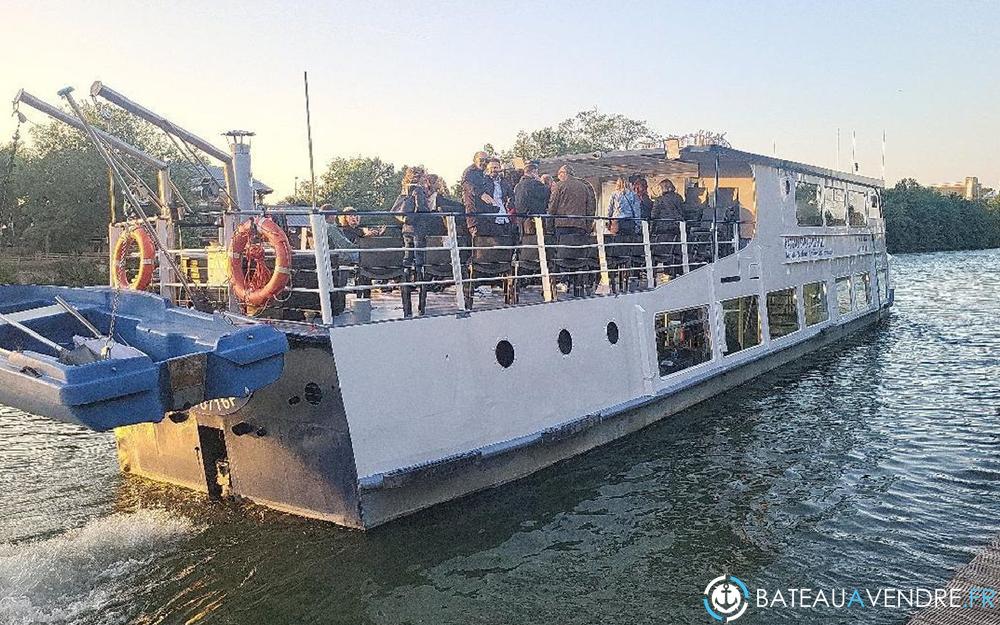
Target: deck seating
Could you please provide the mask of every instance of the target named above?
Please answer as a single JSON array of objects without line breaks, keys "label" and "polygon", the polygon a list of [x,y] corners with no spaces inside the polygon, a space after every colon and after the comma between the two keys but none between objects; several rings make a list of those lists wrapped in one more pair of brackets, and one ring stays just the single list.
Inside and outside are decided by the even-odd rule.
[{"label": "deck seating", "polygon": [[[406,271],[403,266],[404,261],[403,242],[401,237],[365,237],[358,239],[359,257],[356,283],[360,285],[371,285],[375,280],[405,282]],[[406,286],[400,286],[404,317],[412,317],[412,304],[411,299],[412,287]],[[380,248],[395,248],[397,251],[384,251]],[[365,297],[370,297],[370,291],[364,291]]]},{"label": "deck seating", "polygon": [[[521,241],[522,247],[518,251],[517,277],[514,287],[514,298],[516,303],[519,297],[519,292],[522,285],[531,284],[541,284],[541,278],[521,278],[520,276],[540,275],[542,271],[536,234],[532,232],[524,235]],[[547,248],[547,258],[550,272],[552,267],[551,250],[550,246],[555,243],[555,238],[551,235],[545,235],[545,244]]]},{"label": "deck seating", "polygon": [[[426,253],[421,281],[440,281],[444,284],[454,282],[454,273],[452,263],[451,251],[448,236],[427,236],[426,241]],[[463,279],[468,277],[468,263],[472,252],[460,249],[459,255]],[[428,286],[424,285],[419,288],[418,309],[421,314],[425,313]],[[460,236],[458,240],[459,247],[469,247],[470,243],[469,239]]]},{"label": "deck seating", "polygon": [[576,247],[556,247],[552,250],[553,264],[557,272],[592,272],[590,273],[575,273],[571,275],[561,277],[559,281],[567,282],[572,288],[574,296],[581,296],[591,289],[595,281],[593,272],[598,269],[598,252],[595,246],[595,238],[589,234],[561,234],[556,236],[556,241],[559,246],[578,246]]},{"label": "deck seating", "polygon": [[[281,318],[287,320],[300,320],[320,310],[319,293],[305,293],[292,291],[278,311]],[[314,254],[307,256],[296,254],[292,256],[290,284],[293,288],[318,289],[318,279],[316,271],[316,263]],[[336,271],[337,267],[348,261],[335,253],[331,253],[331,265],[335,270],[333,274],[334,282],[333,286],[337,288],[347,286],[350,274],[349,270]],[[346,309],[346,294],[342,292],[335,292],[330,295],[334,317]]]},{"label": "deck seating", "polygon": [[[512,263],[513,251],[510,247],[514,245],[514,238],[510,236],[499,236],[493,237],[477,236],[472,239],[474,249],[469,262],[470,269],[469,274],[471,279],[486,278],[498,278],[504,287],[505,303],[510,304],[514,303],[514,295]],[[474,288],[483,284],[469,282],[466,288],[467,307],[471,309],[472,295]]]},{"label": "deck seating", "polygon": [[633,245],[642,242],[642,238],[635,235],[618,234],[605,236],[605,255],[609,272],[609,279],[613,292],[626,291],[631,268],[636,266],[636,259],[641,267],[644,263],[644,250],[642,245]]}]

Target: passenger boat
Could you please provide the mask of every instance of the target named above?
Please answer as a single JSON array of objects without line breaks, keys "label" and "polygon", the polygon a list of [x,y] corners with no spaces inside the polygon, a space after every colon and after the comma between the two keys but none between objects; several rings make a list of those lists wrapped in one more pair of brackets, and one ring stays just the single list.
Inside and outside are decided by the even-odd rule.
[{"label": "passenger boat", "polygon": [[[593,236],[546,236],[547,221],[534,216],[535,233],[518,239],[467,238],[454,215],[441,214],[445,235],[427,238],[427,262],[418,276],[403,270],[399,237],[364,239],[356,257],[329,253],[322,213],[305,207],[268,207],[253,193],[249,146],[235,133],[227,154],[97,82],[91,93],[130,110],[217,158],[225,171],[218,240],[205,247],[177,248],[175,233],[186,226],[166,185],[161,183],[155,226],[165,242],[150,288],[179,300],[184,279],[195,282],[244,323],[263,315],[287,335],[290,345],[281,379],[249,396],[212,400],[183,411],[183,417],[117,428],[116,434],[122,471],[219,495],[234,494],[268,507],[356,528],[370,528],[469,493],[507,483],[640,429],[872,325],[886,316],[893,299],[881,210],[881,180],[718,146],[685,145],[670,139],[660,148],[570,156],[542,161],[542,171],[552,173],[567,163],[594,189],[600,207],[606,206],[615,180],[621,174],[644,174],[651,186],[669,178],[684,198],[686,216],[673,238],[658,236],[655,224],[642,222],[642,235],[628,241],[608,236],[603,216],[592,216]],[[269,226],[265,259],[287,262],[288,282],[268,273],[269,302],[252,304],[212,267],[220,249],[230,277],[246,266],[244,232],[269,222],[288,234],[312,232],[315,250],[293,241],[287,248]],[[112,247],[132,226],[121,220],[111,226]],[[132,147],[100,139],[120,153],[140,157]]]},{"label": "passenger boat", "polygon": [[175,307],[159,296],[132,291],[123,293],[110,288],[73,289],[64,287],[0,285],[0,402],[38,415],[75,423],[100,432],[140,423],[159,423],[168,411],[184,410],[213,398],[244,397],[279,379],[288,345],[284,334],[265,325],[238,328],[219,317]]}]

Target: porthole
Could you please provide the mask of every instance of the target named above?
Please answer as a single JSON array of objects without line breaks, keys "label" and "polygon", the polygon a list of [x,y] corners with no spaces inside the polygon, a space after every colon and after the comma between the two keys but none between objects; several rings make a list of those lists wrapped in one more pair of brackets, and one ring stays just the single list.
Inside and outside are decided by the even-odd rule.
[{"label": "porthole", "polygon": [[501,340],[496,344],[495,354],[497,362],[504,368],[509,368],[513,363],[515,358],[514,349],[511,343],[506,340]]},{"label": "porthole", "polygon": [[567,355],[571,353],[572,349],[572,337],[569,331],[563,328],[559,333],[557,341],[559,349],[563,355]]},{"label": "porthole", "polygon": [[293,406],[298,404],[302,401],[300,397],[296,395],[297,396],[291,396],[288,400],[289,405]]},{"label": "porthole", "polygon": [[307,402],[313,405],[317,405],[321,403],[323,397],[323,393],[319,385],[314,382],[310,382],[305,386],[304,395]]},{"label": "porthole", "polygon": [[606,332],[608,341],[613,345],[618,343],[619,338],[619,329],[617,325],[613,320],[607,324]]}]

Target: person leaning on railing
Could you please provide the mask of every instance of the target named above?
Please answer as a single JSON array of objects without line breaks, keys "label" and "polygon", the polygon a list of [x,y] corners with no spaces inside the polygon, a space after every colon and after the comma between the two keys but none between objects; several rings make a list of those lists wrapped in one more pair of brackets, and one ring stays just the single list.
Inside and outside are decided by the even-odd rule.
[{"label": "person leaning on railing", "polygon": [[581,179],[574,177],[574,171],[572,166],[567,164],[560,167],[557,174],[558,180],[553,187],[549,203],[549,214],[554,217],[553,221],[555,234],[575,234],[588,233],[592,231],[592,221],[587,219],[572,218],[568,216],[581,216],[592,217],[596,215],[596,199],[590,187]]}]

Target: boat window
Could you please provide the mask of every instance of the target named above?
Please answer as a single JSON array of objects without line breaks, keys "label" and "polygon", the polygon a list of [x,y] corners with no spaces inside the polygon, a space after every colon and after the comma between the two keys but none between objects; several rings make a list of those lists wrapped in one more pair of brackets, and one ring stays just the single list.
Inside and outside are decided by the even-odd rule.
[{"label": "boat window", "polygon": [[677,311],[656,314],[655,325],[658,363],[660,376],[665,376],[711,360],[712,353],[708,307],[703,306]]},{"label": "boat window", "polygon": [[869,307],[871,303],[871,297],[870,274],[866,272],[854,275],[853,280],[853,288],[855,295],[855,308],[860,309],[865,309]]},{"label": "boat window", "polygon": [[848,193],[848,221],[851,226],[858,227],[863,227],[867,225],[867,198],[863,192],[850,190]]},{"label": "boat window", "polygon": [[794,287],[767,293],[766,303],[770,338],[772,339],[782,337],[797,331],[799,328],[796,290]]},{"label": "boat window", "polygon": [[888,299],[888,281],[886,269],[879,269],[876,274],[877,280],[877,288],[882,302],[886,302]]},{"label": "boat window", "polygon": [[872,191],[870,195],[870,206],[869,217],[882,218],[881,201],[878,191]]},{"label": "boat window", "polygon": [[823,226],[822,215],[819,208],[819,189],[818,185],[804,182],[797,182],[795,191],[796,213],[797,224],[800,226]]},{"label": "boat window", "polygon": [[850,313],[852,309],[851,286],[851,280],[850,275],[836,279],[836,293],[839,315],[845,315]]},{"label": "boat window", "polygon": [[825,219],[826,226],[842,226],[847,224],[847,209],[846,192],[842,189],[829,187],[824,189],[822,196]]},{"label": "boat window", "polygon": [[826,321],[829,317],[829,313],[827,297],[827,286],[825,282],[817,282],[804,285],[803,289],[805,320],[807,326],[811,326]]},{"label": "boat window", "polygon": [[726,353],[731,354],[747,348],[760,344],[760,321],[758,305],[758,297],[755,295],[736,298],[722,301],[724,319],[726,343]]}]

